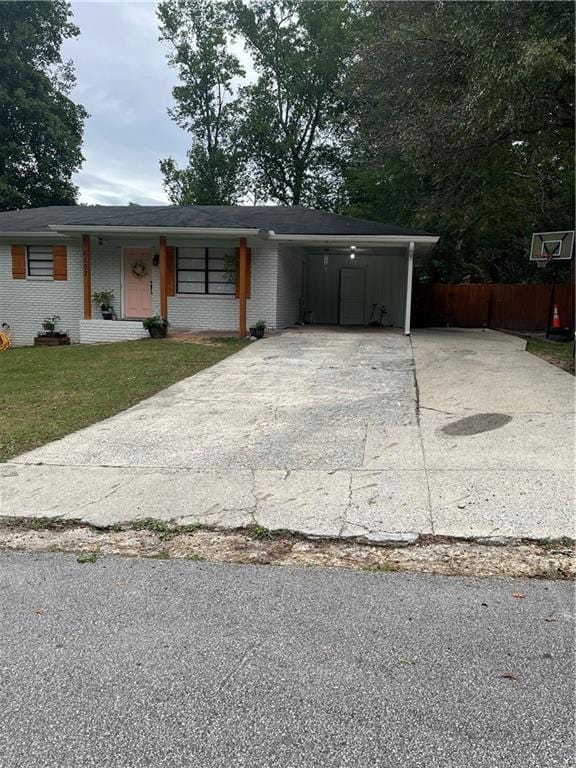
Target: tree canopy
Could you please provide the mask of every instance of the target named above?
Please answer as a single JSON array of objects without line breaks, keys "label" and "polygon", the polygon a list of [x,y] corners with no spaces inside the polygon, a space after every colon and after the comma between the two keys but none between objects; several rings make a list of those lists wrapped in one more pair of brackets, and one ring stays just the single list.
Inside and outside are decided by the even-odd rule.
[{"label": "tree canopy", "polygon": [[0,2],[0,124],[0,210],[10,210],[36,206],[75,204],[77,191],[71,180],[72,174],[78,170],[83,160],[81,149],[83,122],[87,115],[83,107],[72,102],[68,95],[74,83],[73,65],[62,62],[60,51],[63,40],[77,35],[79,31],[72,22],[69,4],[63,0],[48,2]]},{"label": "tree canopy", "polygon": [[173,119],[190,134],[192,143],[186,168],[179,169],[172,157],[161,161],[161,167],[170,201],[181,204],[229,204],[235,202],[242,192],[242,167],[239,150],[235,144],[233,136],[238,117],[238,101],[232,98],[232,81],[245,73],[237,57],[230,52],[227,34],[231,24],[230,9],[225,2],[205,2],[201,0],[165,0],[158,7],[161,38],[170,44],[168,59],[170,64],[177,70],[181,83],[172,90],[176,105],[170,112]]},{"label": "tree canopy", "polygon": [[443,236],[431,260],[430,278],[461,279],[469,274],[473,279],[514,280],[526,275],[527,240],[533,230],[573,229],[574,112],[573,87],[574,7],[571,3],[459,2],[385,2],[372,5],[361,55],[349,75],[348,88],[356,119],[352,141],[358,161],[347,171],[349,202],[359,215],[380,205],[380,218],[400,210],[406,222],[431,229]]},{"label": "tree canopy", "polygon": [[[216,4],[199,0],[167,0],[159,5],[161,38],[170,43],[169,62],[178,71],[180,83],[173,91],[176,107],[169,112],[175,121],[191,134],[187,168],[178,169],[173,159],[162,160],[161,167],[171,201],[185,203],[228,203],[248,194],[254,201],[333,206],[339,185],[333,181],[339,165],[339,150],[333,133],[346,69],[345,62],[351,51],[354,28],[349,0],[259,0],[222,0]],[[244,73],[236,55],[231,52],[231,41],[237,38],[243,43],[257,71],[255,81],[241,87],[239,79]]]},{"label": "tree canopy", "polygon": [[[573,229],[574,131],[574,7],[571,2],[455,1],[364,2],[360,0],[221,0],[216,4],[198,0],[177,0],[160,4],[161,35],[173,45],[169,62],[178,69],[181,84],[174,91],[177,105],[171,116],[192,135],[188,167],[180,171],[170,158],[161,164],[171,199],[176,202],[232,202],[238,200],[307,205],[434,231],[442,237],[421,277],[425,279],[510,281],[542,277],[527,261],[528,241],[533,230]],[[251,83],[241,84],[242,69],[230,41],[242,42],[255,70]]]},{"label": "tree canopy", "polygon": [[301,0],[262,0],[252,3],[236,0],[233,6],[237,29],[245,41],[248,50],[252,55],[257,75],[256,81],[241,90],[242,116],[239,137],[255,181],[264,196],[288,205],[308,204],[329,207],[334,205],[334,192],[339,189],[334,177],[338,165],[339,151],[333,130],[342,104],[340,95],[348,58],[352,50],[354,38],[354,17],[349,3],[344,0],[305,2]]}]

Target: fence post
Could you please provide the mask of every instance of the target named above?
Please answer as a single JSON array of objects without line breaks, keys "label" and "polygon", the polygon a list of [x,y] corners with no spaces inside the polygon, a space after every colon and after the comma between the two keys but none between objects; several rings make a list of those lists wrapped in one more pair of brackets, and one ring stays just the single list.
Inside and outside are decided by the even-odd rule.
[{"label": "fence post", "polygon": [[494,295],[494,288],[493,284],[490,284],[487,313],[487,318],[486,327],[491,329],[492,321],[492,314]]}]

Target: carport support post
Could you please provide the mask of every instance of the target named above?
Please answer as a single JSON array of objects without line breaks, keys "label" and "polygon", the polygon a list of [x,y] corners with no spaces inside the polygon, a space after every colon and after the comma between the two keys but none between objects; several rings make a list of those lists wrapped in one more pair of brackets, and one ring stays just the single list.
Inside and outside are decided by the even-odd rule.
[{"label": "carport support post", "polygon": [[91,319],[91,259],[90,238],[90,234],[83,234],[82,237],[83,263],[83,318],[87,320]]},{"label": "carport support post", "polygon": [[247,276],[248,254],[247,243],[246,238],[240,238],[238,265],[238,287],[239,309],[239,334],[240,338],[244,338],[247,332],[246,323],[246,309],[247,287]]},{"label": "carport support post", "polygon": [[410,335],[411,331],[411,314],[412,292],[413,267],[415,243],[411,241],[408,248],[407,271],[406,293],[405,314],[405,335]]},{"label": "carport support post", "polygon": [[168,265],[167,256],[167,242],[165,236],[160,236],[159,241],[159,260],[160,294],[160,316],[167,321],[168,317],[167,284],[167,269]]}]

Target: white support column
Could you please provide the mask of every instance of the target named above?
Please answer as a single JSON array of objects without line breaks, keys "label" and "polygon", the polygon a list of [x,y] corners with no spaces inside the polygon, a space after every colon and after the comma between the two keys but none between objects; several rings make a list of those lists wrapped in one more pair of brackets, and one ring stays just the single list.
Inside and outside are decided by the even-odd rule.
[{"label": "white support column", "polygon": [[413,267],[415,243],[411,241],[408,248],[407,269],[406,296],[405,311],[405,335],[410,335],[411,331],[411,312],[412,290]]}]

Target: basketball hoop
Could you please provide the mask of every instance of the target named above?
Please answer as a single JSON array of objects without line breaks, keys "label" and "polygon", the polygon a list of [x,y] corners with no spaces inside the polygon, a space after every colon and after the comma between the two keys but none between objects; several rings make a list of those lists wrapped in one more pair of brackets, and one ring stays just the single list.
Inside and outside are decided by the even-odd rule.
[{"label": "basketball hoop", "polygon": [[[549,253],[546,251],[539,257],[534,259],[538,268],[545,268],[553,260],[555,256],[554,252]],[[544,247],[545,243],[543,246]]]},{"label": "basketball hoop", "polygon": [[552,275],[549,281],[551,285],[546,334],[547,338],[558,338],[558,331],[564,332],[566,330],[561,328],[556,300],[557,262],[562,261],[566,262],[572,259],[574,251],[574,231],[558,231],[554,232],[537,232],[533,233],[529,257],[531,261],[536,262],[538,268],[544,268],[553,262]]},{"label": "basketball hoop", "polygon": [[538,268],[544,268],[552,262],[572,259],[574,240],[574,231],[560,231],[558,232],[546,232],[533,234],[530,252],[530,260],[536,262]]}]

